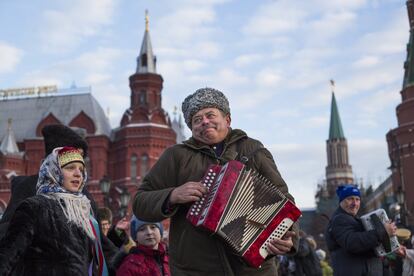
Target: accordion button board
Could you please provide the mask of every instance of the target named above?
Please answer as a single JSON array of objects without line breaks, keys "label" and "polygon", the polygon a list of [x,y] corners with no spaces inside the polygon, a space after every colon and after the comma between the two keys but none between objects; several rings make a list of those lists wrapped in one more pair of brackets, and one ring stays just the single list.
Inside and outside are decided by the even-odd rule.
[{"label": "accordion button board", "polygon": [[262,245],[259,251],[260,255],[265,259],[268,255],[269,254],[267,250],[268,246],[268,245],[273,239],[278,238],[276,239],[281,239],[286,233],[293,224],[294,223],[290,218],[286,218],[282,220],[282,221],[276,228],[273,232]]}]

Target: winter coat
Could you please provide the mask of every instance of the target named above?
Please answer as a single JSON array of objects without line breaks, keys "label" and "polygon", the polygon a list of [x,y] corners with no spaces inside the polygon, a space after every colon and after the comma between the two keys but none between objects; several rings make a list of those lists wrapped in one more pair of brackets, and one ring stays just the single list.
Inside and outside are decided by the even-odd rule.
[{"label": "winter coat", "polygon": [[361,221],[358,217],[349,214],[340,207],[334,212],[328,225],[326,233],[326,242],[331,255],[332,266],[335,276],[379,276],[383,275],[382,268],[382,262],[380,258],[375,255],[374,248],[380,244],[381,237],[386,233],[384,228],[376,228],[375,230],[365,231]]},{"label": "winter coat", "polygon": [[[16,209],[22,201],[28,198],[36,195],[36,186],[38,179],[38,175],[32,175],[30,176],[18,176],[13,178],[11,182],[11,197],[6,209],[0,222],[0,240],[5,234],[9,226],[10,221],[14,214]],[[104,253],[106,261],[107,260],[111,259],[116,253],[119,249],[105,236],[101,234],[101,239],[102,249]],[[83,192],[88,198],[90,200],[92,209],[94,214],[97,214],[96,204],[89,192],[85,188]],[[110,266],[108,268],[110,275],[114,275],[115,273]],[[13,275],[20,275],[19,271],[15,271]],[[23,265],[18,264],[19,265],[16,266],[18,270]]]},{"label": "winter coat", "polygon": [[168,257],[165,246],[160,242],[158,250],[154,250],[144,246],[140,245],[132,248],[127,256],[123,260],[120,266],[116,272],[117,276],[145,276],[149,275],[154,276],[170,276],[170,272],[169,268]]},{"label": "winter coat", "polygon": [[[286,195],[293,200],[292,196],[288,192],[287,186],[278,171],[276,165],[270,152],[258,141],[250,138],[241,130],[231,130],[224,141],[224,149],[220,160],[209,146],[202,144],[191,138],[181,144],[175,145],[165,150],[157,162],[146,176],[138,190],[134,202],[134,212],[137,217],[146,221],[160,221],[171,216],[169,236],[169,245],[170,267],[172,275],[277,275],[277,267],[274,258],[270,258],[258,269],[249,267],[230,251],[219,238],[193,226],[185,217],[191,204],[179,205],[171,213],[165,213],[163,205],[173,189],[189,181],[200,181],[209,165],[223,163],[229,160],[238,159],[244,156],[249,158],[247,165],[256,170],[273,183]],[[294,252],[297,247],[297,237],[294,237]],[[298,233],[297,225],[295,224],[294,229]]]},{"label": "winter coat", "polygon": [[19,263],[19,275],[88,275],[88,270],[90,262],[92,258],[92,250],[93,242],[87,235],[85,231],[73,223],[68,223],[62,209],[57,201],[40,195],[25,199],[15,211],[6,234],[0,242],[0,275],[9,275],[16,263],[21,259]]},{"label": "winter coat", "polygon": [[294,257],[295,265],[295,276],[322,276],[322,271],[321,267],[320,262],[314,250],[306,238],[300,238],[297,253]]}]

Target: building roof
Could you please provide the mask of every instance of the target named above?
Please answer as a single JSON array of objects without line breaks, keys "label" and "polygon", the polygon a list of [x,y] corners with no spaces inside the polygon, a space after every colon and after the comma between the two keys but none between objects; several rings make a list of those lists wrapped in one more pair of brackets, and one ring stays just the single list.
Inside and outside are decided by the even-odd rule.
[{"label": "building roof", "polygon": [[343,130],[336,101],[334,93],[332,93],[331,110],[330,124],[329,135],[329,139],[334,139],[345,138]]},{"label": "building roof", "polygon": [[88,116],[91,118],[95,125],[95,135],[105,135],[109,137],[111,133],[111,128],[108,120],[102,108],[97,101],[91,94],[90,88],[71,88],[73,89],[58,90],[55,94],[42,96],[6,99],[0,100],[0,138],[4,137],[6,133],[9,117],[13,122],[13,129],[17,143],[27,139],[36,137],[36,128],[41,121],[51,113],[62,123],[67,125],[79,114],[83,111]]}]

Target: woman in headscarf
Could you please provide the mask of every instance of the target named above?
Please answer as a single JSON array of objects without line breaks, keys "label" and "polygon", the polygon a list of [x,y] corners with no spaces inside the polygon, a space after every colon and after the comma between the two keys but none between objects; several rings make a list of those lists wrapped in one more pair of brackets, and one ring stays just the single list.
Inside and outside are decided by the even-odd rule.
[{"label": "woman in headscarf", "polygon": [[40,168],[37,186],[37,195],[23,201],[16,210],[6,234],[0,242],[0,275],[8,275],[12,273],[15,265],[19,260],[23,258],[24,268],[19,270],[25,275],[107,275],[107,270],[100,242],[99,226],[92,215],[90,202],[82,192],[87,179],[85,164],[81,153],[78,149],[70,147],[55,148],[46,158]]}]

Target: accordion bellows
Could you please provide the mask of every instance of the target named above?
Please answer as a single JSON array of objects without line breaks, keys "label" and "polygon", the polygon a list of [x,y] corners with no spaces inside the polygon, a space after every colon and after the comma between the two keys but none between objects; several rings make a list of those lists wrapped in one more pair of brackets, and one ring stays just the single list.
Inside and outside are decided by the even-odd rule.
[{"label": "accordion bellows", "polygon": [[220,237],[240,256],[252,267],[259,267],[268,255],[267,248],[269,241],[275,238],[281,238],[301,215],[300,210],[281,192],[268,180],[251,169],[247,169],[242,162],[231,160],[223,166],[215,165],[210,165],[201,182],[209,189],[208,193],[190,207],[186,218],[194,225],[215,233]]}]

